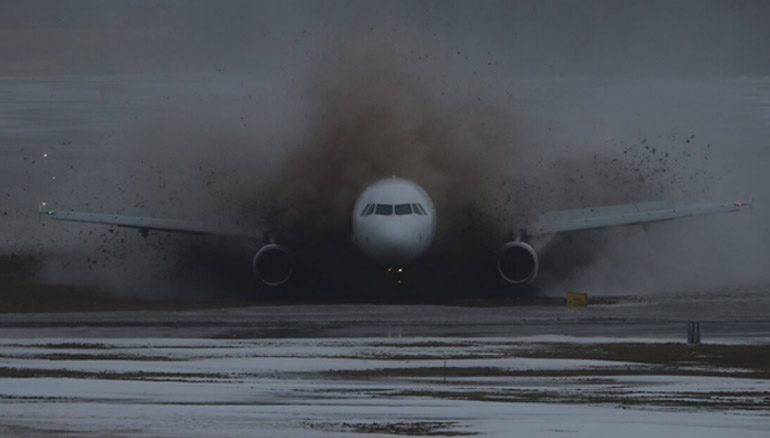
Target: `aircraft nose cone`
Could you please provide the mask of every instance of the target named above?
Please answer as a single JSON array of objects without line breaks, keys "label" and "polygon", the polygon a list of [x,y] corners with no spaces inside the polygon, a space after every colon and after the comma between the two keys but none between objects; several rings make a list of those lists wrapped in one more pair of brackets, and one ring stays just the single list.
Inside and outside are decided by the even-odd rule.
[{"label": "aircraft nose cone", "polygon": [[378,258],[380,262],[388,266],[401,266],[410,262],[417,258],[418,254],[416,242],[409,233],[402,229],[390,228],[385,228],[381,231],[378,254]]}]

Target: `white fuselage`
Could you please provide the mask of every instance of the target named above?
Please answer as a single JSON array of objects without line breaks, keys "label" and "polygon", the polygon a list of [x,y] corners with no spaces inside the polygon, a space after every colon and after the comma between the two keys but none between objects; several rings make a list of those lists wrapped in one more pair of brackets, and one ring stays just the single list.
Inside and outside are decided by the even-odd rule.
[{"label": "white fuselage", "polygon": [[410,181],[396,177],[377,181],[365,189],[356,202],[352,216],[352,241],[364,253],[383,266],[396,268],[404,266],[414,261],[427,251],[434,239],[436,228],[436,212],[432,201],[426,192],[418,185]]}]

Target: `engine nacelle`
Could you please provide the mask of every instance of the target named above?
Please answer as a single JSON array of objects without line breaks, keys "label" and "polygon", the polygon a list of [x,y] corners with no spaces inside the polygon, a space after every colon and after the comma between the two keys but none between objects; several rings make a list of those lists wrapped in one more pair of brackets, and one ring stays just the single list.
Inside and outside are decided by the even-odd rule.
[{"label": "engine nacelle", "polygon": [[513,284],[521,284],[533,282],[538,272],[538,259],[536,251],[529,244],[519,241],[511,241],[503,245],[498,252],[497,268],[500,275],[507,282]]},{"label": "engine nacelle", "polygon": [[275,287],[283,285],[290,280],[294,270],[294,258],[290,250],[283,246],[271,243],[263,246],[256,254],[253,260],[253,273],[256,279],[269,286]]}]

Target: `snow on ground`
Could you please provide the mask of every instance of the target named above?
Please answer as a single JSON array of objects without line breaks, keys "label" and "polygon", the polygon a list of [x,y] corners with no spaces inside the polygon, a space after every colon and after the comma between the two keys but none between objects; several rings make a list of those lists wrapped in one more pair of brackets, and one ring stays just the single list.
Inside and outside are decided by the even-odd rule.
[{"label": "snow on ground", "polygon": [[[184,436],[218,434],[232,436],[334,436],[344,433],[351,436],[396,433],[408,435],[475,433],[493,436],[574,436],[621,435],[632,437],[659,434],[667,436],[767,436],[770,428],[770,379],[736,377],[730,370],[708,369],[720,375],[702,375],[687,368],[662,369],[646,364],[605,360],[520,356],[526,352],[548,350],[552,355],[563,344],[591,347],[623,340],[602,338],[575,338],[560,336],[540,336],[525,338],[373,338],[209,340],[205,339],[53,338],[0,340],[0,435],[82,434],[109,435]],[[646,341],[650,343],[668,343],[666,339]]]},{"label": "snow on ground", "polygon": [[[294,405],[253,403],[240,405],[168,405],[109,403],[90,404],[84,403],[13,405],[4,409],[4,426],[0,426],[0,433],[5,432],[40,434],[67,431],[130,436],[210,436],[214,434],[224,436],[339,436],[340,429],[347,424],[383,424],[399,422],[445,422],[454,425],[450,430],[492,436],[565,436],[576,437],[623,436],[627,438],[657,436],[698,437],[767,437],[768,417],[724,412],[677,412],[615,408],[603,406],[587,406],[522,403],[493,403],[423,400],[397,400],[392,403],[369,404],[356,401],[351,403]],[[371,436],[371,434],[349,434],[353,436]]]}]

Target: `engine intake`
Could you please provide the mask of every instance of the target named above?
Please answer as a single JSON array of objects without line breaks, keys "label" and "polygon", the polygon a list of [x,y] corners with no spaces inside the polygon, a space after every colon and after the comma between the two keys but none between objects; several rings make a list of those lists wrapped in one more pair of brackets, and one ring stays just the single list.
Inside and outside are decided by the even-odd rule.
[{"label": "engine intake", "polygon": [[266,244],[256,254],[253,260],[253,272],[256,279],[269,286],[277,287],[282,285],[289,281],[294,270],[294,257],[287,247],[276,244]]},{"label": "engine intake", "polygon": [[532,282],[538,274],[538,259],[537,254],[533,248],[529,244],[519,241],[511,241],[503,245],[498,252],[497,268],[500,275],[507,282],[513,284],[520,284]]}]

